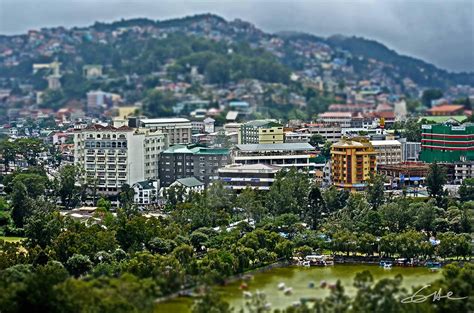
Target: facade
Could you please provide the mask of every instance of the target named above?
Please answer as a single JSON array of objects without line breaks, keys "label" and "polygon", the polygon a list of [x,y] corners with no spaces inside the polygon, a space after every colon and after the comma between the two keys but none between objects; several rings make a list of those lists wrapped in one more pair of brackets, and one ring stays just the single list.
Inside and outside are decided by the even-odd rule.
[{"label": "facade", "polygon": [[396,186],[399,187],[417,185],[424,183],[424,182],[429,170],[429,165],[425,163],[421,162],[404,162],[397,164],[377,165],[377,173],[386,176],[392,182],[392,186]]},{"label": "facade", "polygon": [[465,179],[474,178],[474,162],[458,162],[460,163],[455,163],[454,168],[455,173],[454,182],[457,184],[462,184],[462,183]]},{"label": "facade", "polygon": [[402,144],[397,140],[372,140],[370,142],[377,153],[377,165],[393,164],[397,164],[402,162]]},{"label": "facade", "polygon": [[242,124],[240,128],[239,139],[239,144],[267,144],[284,143],[284,136],[283,125],[279,124],[272,120],[255,120]]},{"label": "facade", "polygon": [[188,177],[195,177],[207,185],[213,180],[217,179],[217,169],[231,163],[231,158],[229,149],[218,149],[198,147],[189,147],[182,145],[175,145],[166,150],[161,153],[159,163],[159,172],[160,182],[164,187],[168,187],[178,179]]},{"label": "facade", "polygon": [[323,167],[324,163],[319,161],[316,149],[308,143],[284,143],[280,144],[237,144],[234,151],[234,163],[239,164],[251,165],[252,164],[263,164],[288,168],[295,167],[298,169],[307,170],[312,174],[317,167]]},{"label": "facade", "polygon": [[285,132],[285,142],[291,143],[292,142],[309,142],[310,138],[314,135],[321,135],[325,140],[333,143],[339,141],[341,138],[341,127],[335,126],[328,126],[324,124],[305,124],[303,128],[297,129],[291,132]]},{"label": "facade", "polygon": [[421,143],[419,142],[407,142],[405,138],[403,139],[399,139],[399,140],[402,144],[402,156],[403,162],[415,162],[419,160],[419,156],[421,149]]},{"label": "facade", "polygon": [[155,119],[143,119],[139,122],[142,127],[154,130],[158,130],[167,135],[170,145],[179,144],[187,144],[191,143],[192,129],[192,125],[190,120],[183,118],[157,118]]},{"label": "facade", "polygon": [[152,179],[158,179],[158,165],[159,153],[168,146],[165,136],[161,132],[139,129],[135,129],[125,126],[117,128],[110,126],[93,125],[86,128],[74,131],[74,163],[80,168],[84,170],[84,175],[83,179],[93,179],[97,184],[97,192],[105,194],[117,194],[123,184],[127,184],[131,186],[137,182]]},{"label": "facade", "polygon": [[341,127],[351,127],[352,113],[348,112],[327,112],[318,115],[318,120],[323,123],[326,124],[338,125]]},{"label": "facade", "polygon": [[269,190],[275,179],[275,176],[281,168],[275,166],[264,164],[231,164],[219,169],[218,171],[219,175],[219,180],[224,184],[226,188],[231,189],[236,191],[240,191],[248,187],[258,190]]},{"label": "facade", "polygon": [[134,202],[137,206],[137,207],[142,209],[151,206],[158,204],[158,192],[160,187],[159,185],[159,181],[153,180],[146,180],[144,181],[138,182],[132,185],[132,187],[135,193],[134,196]]},{"label": "facade", "polygon": [[455,126],[446,124],[422,125],[422,136],[420,160],[428,163],[439,162],[453,163],[457,162],[474,161],[474,124],[470,123],[459,126]]},{"label": "facade", "polygon": [[349,189],[352,191],[365,189],[366,183],[372,173],[375,173],[376,165],[376,159],[377,153],[371,143],[364,138],[350,140],[344,139],[332,145],[331,150],[331,178],[333,185],[342,188]]}]

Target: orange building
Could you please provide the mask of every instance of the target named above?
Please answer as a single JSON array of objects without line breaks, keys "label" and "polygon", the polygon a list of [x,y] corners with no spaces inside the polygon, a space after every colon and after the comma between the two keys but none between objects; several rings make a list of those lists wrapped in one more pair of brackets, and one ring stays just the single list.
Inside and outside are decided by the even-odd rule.
[{"label": "orange building", "polygon": [[371,173],[375,173],[376,169],[376,157],[377,153],[370,142],[365,138],[354,138],[352,139],[344,139],[332,145],[331,150],[331,175],[333,184],[337,187],[348,189],[352,191],[365,189],[367,180],[369,179]]}]

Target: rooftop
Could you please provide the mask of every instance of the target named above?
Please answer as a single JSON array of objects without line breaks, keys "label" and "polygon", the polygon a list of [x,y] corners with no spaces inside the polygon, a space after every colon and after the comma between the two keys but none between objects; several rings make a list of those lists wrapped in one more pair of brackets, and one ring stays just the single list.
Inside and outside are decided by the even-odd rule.
[{"label": "rooftop", "polygon": [[329,118],[333,117],[338,118],[350,118],[352,117],[352,113],[348,112],[324,112],[326,113],[319,114],[318,117],[321,118]]},{"label": "rooftop", "polygon": [[436,106],[431,108],[426,111],[430,112],[456,112],[464,109],[464,106],[462,105],[444,104],[442,105]]},{"label": "rooftop", "polygon": [[193,176],[194,177],[189,177],[178,179],[175,181],[186,187],[195,187],[204,185],[204,183],[203,183]]},{"label": "rooftop", "polygon": [[392,145],[401,145],[400,141],[396,140],[371,140],[370,143],[374,146],[380,146],[387,145],[385,146]]},{"label": "rooftop", "polygon": [[158,124],[163,123],[161,124],[170,123],[186,123],[191,121],[185,118],[154,118],[152,119],[145,119],[139,120],[142,122],[140,123],[149,124]]},{"label": "rooftop", "polygon": [[275,121],[277,120],[254,120],[246,123],[244,125],[257,127],[270,126],[283,126]]},{"label": "rooftop", "polygon": [[314,150],[314,147],[307,143],[279,143],[277,144],[236,144],[236,148],[241,151],[247,151],[251,152],[258,151],[303,151]]}]

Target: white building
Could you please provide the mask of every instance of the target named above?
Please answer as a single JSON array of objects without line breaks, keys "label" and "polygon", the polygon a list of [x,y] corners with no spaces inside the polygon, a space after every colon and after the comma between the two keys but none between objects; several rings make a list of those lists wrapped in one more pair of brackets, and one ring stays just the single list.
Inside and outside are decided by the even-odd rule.
[{"label": "white building", "polygon": [[234,163],[239,164],[265,164],[280,167],[290,168],[294,167],[298,169],[307,170],[311,173],[314,173],[314,168],[319,167],[323,168],[324,164],[317,164],[316,161],[317,153],[314,147],[307,143],[284,143],[280,144],[237,144],[234,153]]},{"label": "white building", "polygon": [[390,164],[397,164],[402,162],[402,144],[397,140],[372,140],[370,142],[374,148],[377,153],[376,160],[376,164],[381,164],[385,165]]},{"label": "white building", "polygon": [[319,114],[318,117],[318,121],[319,121],[326,124],[333,124],[338,125],[341,127],[350,127],[351,125],[352,117],[352,113],[350,112],[324,112],[326,113]]},{"label": "white building", "polygon": [[135,129],[125,126],[118,128],[111,126],[92,125],[84,129],[74,130],[74,163],[84,170],[84,179],[91,179],[97,183],[97,193],[114,194],[119,192],[122,185],[127,184],[131,186],[137,182],[152,179],[158,179],[158,161],[160,152],[168,147],[168,143],[164,134],[160,132],[143,129]]},{"label": "white building", "polygon": [[231,189],[236,191],[240,191],[248,187],[253,189],[262,190],[269,190],[275,179],[275,176],[281,167],[264,164],[231,164],[219,169],[218,168],[219,180],[224,184],[226,188]]},{"label": "white building", "polygon": [[460,184],[466,179],[470,178],[474,178],[474,162],[461,162],[459,163],[455,163],[455,183]]},{"label": "white building", "polygon": [[207,117],[209,118],[204,119],[203,124],[204,122],[204,132],[209,133],[213,133],[215,131],[215,127],[214,126],[215,120],[213,118]]},{"label": "white building", "polygon": [[140,208],[145,208],[149,206],[154,205],[158,203],[158,192],[160,187],[159,185],[159,181],[153,180],[146,180],[144,181],[138,182],[132,185],[134,192],[134,203]]},{"label": "white building", "polygon": [[402,157],[404,162],[408,161],[412,161],[412,162],[420,160],[419,159],[419,155],[421,151],[421,143],[419,142],[407,142],[405,137],[404,139],[399,139],[399,140],[402,144]]},{"label": "white building", "polygon": [[140,120],[140,125],[146,128],[160,131],[168,136],[169,143],[170,145],[177,144],[187,144],[191,143],[192,128],[191,121],[187,119],[183,118],[158,118],[154,119],[144,119]]}]

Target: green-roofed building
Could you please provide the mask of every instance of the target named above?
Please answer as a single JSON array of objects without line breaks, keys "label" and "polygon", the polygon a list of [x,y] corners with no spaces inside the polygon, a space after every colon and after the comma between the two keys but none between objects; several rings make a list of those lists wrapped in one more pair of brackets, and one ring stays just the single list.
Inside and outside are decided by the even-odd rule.
[{"label": "green-roofed building", "polygon": [[430,163],[439,162],[453,163],[455,162],[474,161],[474,124],[470,123],[468,123],[458,126],[444,124],[422,125],[422,138],[420,160]]},{"label": "green-roofed building", "polygon": [[418,122],[435,123],[437,124],[442,123],[462,123],[466,121],[467,117],[464,115],[457,115],[455,116],[422,116],[418,118]]},{"label": "green-roofed building", "polygon": [[174,145],[160,154],[159,167],[159,172],[160,182],[163,187],[167,187],[179,179],[189,177],[195,177],[206,185],[218,178],[217,169],[231,163],[230,150],[221,148],[217,149],[197,146]]}]

